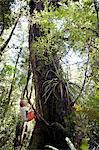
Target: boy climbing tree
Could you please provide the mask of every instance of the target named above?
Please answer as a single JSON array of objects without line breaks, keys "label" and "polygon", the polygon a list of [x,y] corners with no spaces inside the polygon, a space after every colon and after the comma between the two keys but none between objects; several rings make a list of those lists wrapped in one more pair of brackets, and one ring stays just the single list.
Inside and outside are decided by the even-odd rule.
[{"label": "boy climbing tree", "polygon": [[20,103],[20,110],[21,116],[23,120],[23,121],[27,121],[27,122],[32,120],[33,119],[37,118],[36,117],[36,116],[30,105],[27,101],[23,100],[21,100]]},{"label": "boy climbing tree", "polygon": [[36,115],[31,106],[26,100],[22,99],[21,98],[19,106],[20,108],[20,112],[17,125],[16,128],[16,136],[14,140],[14,149],[16,150],[19,146],[21,150],[23,142],[25,139],[27,134],[28,128],[28,122],[33,120],[34,119],[35,120],[36,119]]}]

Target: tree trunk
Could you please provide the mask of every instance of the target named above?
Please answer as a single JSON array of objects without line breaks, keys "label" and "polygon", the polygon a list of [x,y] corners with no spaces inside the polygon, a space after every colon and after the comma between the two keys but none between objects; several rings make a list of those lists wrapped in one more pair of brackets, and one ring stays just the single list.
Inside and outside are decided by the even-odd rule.
[{"label": "tree trunk", "polygon": [[[45,145],[52,145],[62,150],[63,148],[63,150],[67,149],[67,145],[65,141],[65,137],[68,136],[66,131],[64,127],[65,127],[64,114],[64,101],[60,98],[58,101],[56,98],[53,94],[50,95],[46,103],[43,102],[45,102],[45,98],[43,97],[44,93],[43,84],[46,80],[55,78],[55,74],[51,72],[48,74],[47,79],[45,77],[47,73],[50,69],[54,71],[52,72],[56,72],[55,65],[56,65],[58,69],[60,66],[58,60],[57,62],[57,57],[56,53],[53,57],[55,64],[53,64],[53,59],[52,62],[50,64],[46,65],[45,66],[44,60],[40,59],[40,57],[35,54],[35,52],[32,47],[32,44],[35,42],[36,38],[42,36],[42,32],[40,30],[40,26],[37,24],[32,24],[34,25],[30,25],[29,38],[29,42],[30,58],[32,69],[34,77],[35,95],[36,99],[35,97],[36,108],[37,112],[46,120],[48,124],[46,124],[43,120],[39,119],[36,122],[36,123],[29,145],[28,150],[33,150],[31,149],[38,150],[43,150]],[[43,1],[35,2],[32,0],[30,2],[30,14],[33,14],[33,10],[36,9],[37,11],[44,10]]]}]

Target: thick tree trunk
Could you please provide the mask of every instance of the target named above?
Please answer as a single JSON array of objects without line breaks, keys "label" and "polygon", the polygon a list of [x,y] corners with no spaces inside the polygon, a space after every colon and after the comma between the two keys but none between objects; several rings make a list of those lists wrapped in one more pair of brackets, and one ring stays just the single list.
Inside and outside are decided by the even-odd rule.
[{"label": "thick tree trunk", "polygon": [[[53,94],[49,97],[46,103],[43,102],[45,102],[45,98],[43,97],[44,91],[42,86],[45,81],[46,81],[45,77],[47,73],[50,69],[54,71],[55,73],[55,64],[53,64],[53,60],[49,65],[45,65],[44,61],[43,61],[39,58],[35,52],[32,47],[32,44],[35,42],[36,38],[42,36],[39,25],[36,24],[30,25],[29,38],[29,42],[30,58],[32,69],[34,77],[35,95],[36,109],[41,115],[49,124],[44,123],[41,119],[36,120],[36,124],[32,135],[28,149],[29,150],[33,150],[31,149],[38,150],[43,150],[45,145],[47,145],[49,144],[54,146],[62,150],[63,148],[63,150],[67,149],[67,145],[65,141],[65,137],[68,136],[65,129],[64,130],[63,125],[65,128],[65,123],[63,118],[64,104],[63,100],[57,100]],[[33,14],[33,10],[36,9],[37,11],[44,10],[43,1],[35,2],[32,0],[30,2],[30,14]],[[47,78],[48,79],[53,79],[55,76],[55,74],[51,72],[50,72]],[[53,56],[54,61],[55,59],[56,66],[60,67],[59,66],[59,62],[57,61],[56,63],[56,60],[57,56]]]}]

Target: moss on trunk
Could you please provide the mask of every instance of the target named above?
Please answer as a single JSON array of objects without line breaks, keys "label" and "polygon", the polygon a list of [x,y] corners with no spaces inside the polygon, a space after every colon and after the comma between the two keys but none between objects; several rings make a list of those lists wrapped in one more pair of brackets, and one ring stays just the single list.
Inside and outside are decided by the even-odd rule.
[{"label": "moss on trunk", "polygon": [[[64,107],[64,102],[60,97],[58,101],[57,99],[53,93],[50,95],[46,103],[44,103],[45,101],[44,93],[43,84],[46,80],[55,78],[57,76],[53,73],[51,71],[45,79],[45,77],[47,73],[50,69],[54,72],[56,72],[55,65],[59,67],[60,69],[60,65],[59,62],[57,58],[57,54],[54,55],[53,58],[55,62],[55,64],[53,64],[53,61],[46,65],[45,64],[44,60],[40,59],[40,57],[36,54],[31,45],[34,43],[37,38],[38,37],[42,36],[39,25],[35,24],[34,25],[30,25],[29,38],[29,42],[30,58],[32,69],[34,77],[35,94],[36,98],[35,99],[37,113],[38,111],[42,116],[50,125],[46,125],[42,120],[37,120],[36,123],[30,142],[28,149],[29,150],[33,150],[31,149],[38,150],[43,150],[45,145],[47,145],[49,144],[61,149],[65,150],[68,147],[65,141],[65,137],[69,135],[67,134],[68,130],[67,128],[65,129],[66,126],[64,118],[64,111],[66,111]],[[43,10],[44,8],[42,1],[36,2],[35,3],[31,0],[30,3],[30,14],[32,14],[34,9],[34,8],[38,11]],[[59,97],[60,93],[59,89],[57,89],[57,90],[57,94]],[[71,114],[72,110],[69,110],[69,114]],[[39,67],[39,72],[38,70]]]}]

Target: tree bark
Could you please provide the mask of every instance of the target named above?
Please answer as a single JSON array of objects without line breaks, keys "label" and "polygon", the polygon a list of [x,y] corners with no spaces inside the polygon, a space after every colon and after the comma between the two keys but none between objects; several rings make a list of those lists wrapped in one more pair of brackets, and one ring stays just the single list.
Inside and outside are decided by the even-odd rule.
[{"label": "tree bark", "polygon": [[[45,77],[47,73],[50,69],[54,71],[52,72],[56,72],[55,65],[59,67],[59,61],[57,61],[57,55],[54,55],[53,57],[55,64],[53,64],[53,59],[52,62],[46,66],[43,60],[39,58],[35,52],[32,47],[32,45],[38,37],[42,36],[42,32],[40,30],[40,26],[37,24],[32,24],[34,25],[30,25],[29,38],[29,45],[30,55],[30,59],[32,70],[34,77],[35,95],[36,111],[49,123],[47,124],[42,121],[44,120],[38,119],[37,118],[36,124],[33,131],[31,139],[29,145],[28,150],[33,150],[31,149],[37,150],[41,150],[45,149],[44,146],[49,144],[58,148],[62,150],[63,149],[64,150],[68,147],[65,140],[65,137],[68,136],[66,131],[64,127],[65,127],[64,117],[62,113],[63,113],[64,109],[64,103],[62,99],[57,100],[55,96],[52,93],[45,104],[44,101],[45,103],[45,98],[43,97],[44,91],[43,87],[42,86],[44,82],[49,79],[52,79],[56,77],[54,73],[50,72],[47,77],[47,79]],[[43,2],[41,1],[37,2],[32,0],[30,2],[30,14],[33,14],[34,9],[35,9],[39,12],[44,9]],[[39,67],[39,72],[38,70]]]}]

